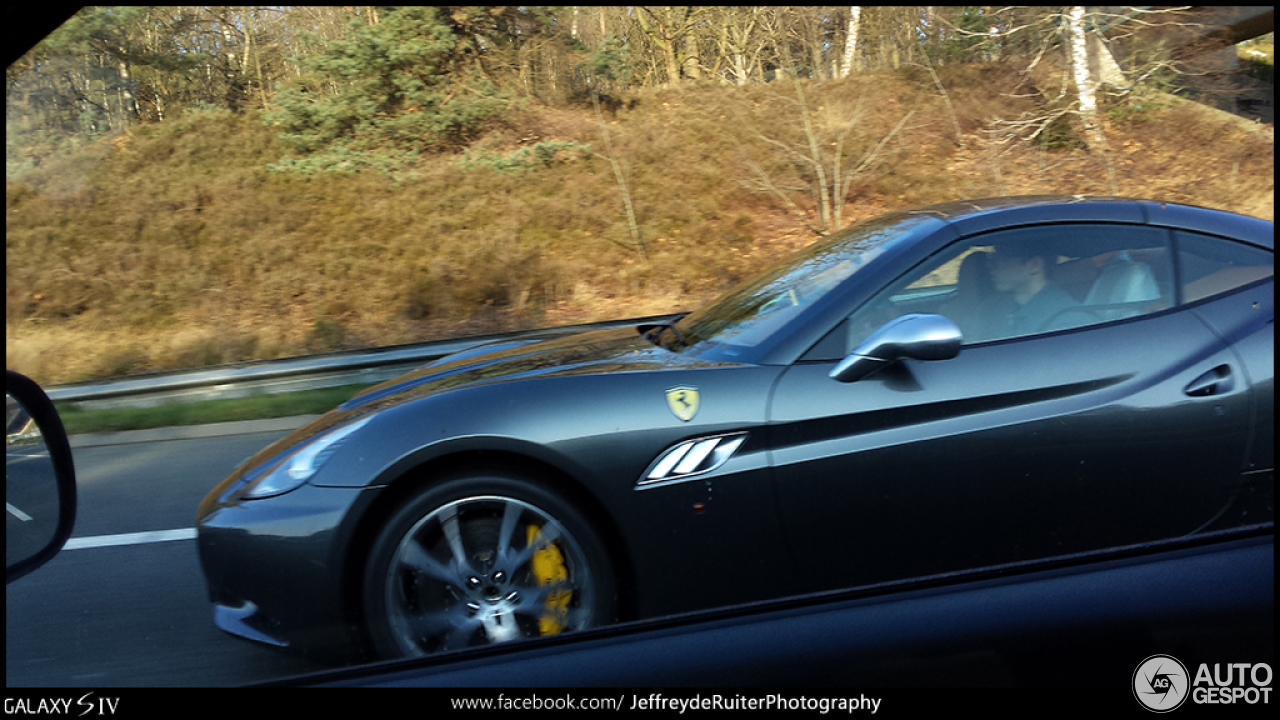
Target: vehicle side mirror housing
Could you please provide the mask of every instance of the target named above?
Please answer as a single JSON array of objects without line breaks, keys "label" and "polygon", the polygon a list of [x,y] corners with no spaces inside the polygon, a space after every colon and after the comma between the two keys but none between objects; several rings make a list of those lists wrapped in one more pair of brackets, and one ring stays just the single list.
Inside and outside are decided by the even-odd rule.
[{"label": "vehicle side mirror housing", "polygon": [[57,412],[46,394],[35,382],[16,372],[6,370],[6,585],[42,566],[60,551],[73,530],[76,507],[76,495],[74,469],[69,441]]},{"label": "vehicle side mirror housing", "polygon": [[925,361],[950,359],[958,355],[963,339],[961,331],[954,322],[943,316],[931,314],[908,314],[892,320],[881,327],[860,344],[830,372],[829,377],[842,382],[855,382],[901,359],[908,358]]}]

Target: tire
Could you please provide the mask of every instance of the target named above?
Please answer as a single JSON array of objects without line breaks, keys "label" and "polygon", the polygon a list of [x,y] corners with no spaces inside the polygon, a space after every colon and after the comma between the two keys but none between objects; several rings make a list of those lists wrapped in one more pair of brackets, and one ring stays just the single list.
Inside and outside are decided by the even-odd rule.
[{"label": "tire", "polygon": [[616,581],[606,552],[586,517],[566,501],[539,486],[503,470],[454,476],[409,499],[393,514],[373,544],[364,573],[363,604],[369,639],[378,658],[411,657],[592,627],[613,621],[617,615]]}]

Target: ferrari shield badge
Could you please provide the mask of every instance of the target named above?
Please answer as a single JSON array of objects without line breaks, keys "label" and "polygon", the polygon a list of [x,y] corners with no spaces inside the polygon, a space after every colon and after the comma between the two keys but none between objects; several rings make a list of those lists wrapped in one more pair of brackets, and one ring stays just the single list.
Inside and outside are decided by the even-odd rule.
[{"label": "ferrari shield badge", "polygon": [[678,419],[687,422],[695,416],[699,408],[699,391],[693,387],[682,386],[666,390],[666,396],[669,408]]}]

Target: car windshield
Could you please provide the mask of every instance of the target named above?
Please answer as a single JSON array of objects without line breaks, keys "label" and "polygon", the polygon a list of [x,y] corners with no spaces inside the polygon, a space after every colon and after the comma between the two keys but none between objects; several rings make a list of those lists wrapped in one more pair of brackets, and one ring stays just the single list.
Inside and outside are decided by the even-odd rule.
[{"label": "car windshield", "polygon": [[911,231],[929,221],[930,216],[894,213],[855,225],[812,245],[789,262],[783,263],[729,292],[713,303],[682,318],[677,325],[683,338],[667,339],[666,347],[678,351],[687,347],[703,357],[739,361],[810,307],[814,306],[900,240],[911,238]]}]

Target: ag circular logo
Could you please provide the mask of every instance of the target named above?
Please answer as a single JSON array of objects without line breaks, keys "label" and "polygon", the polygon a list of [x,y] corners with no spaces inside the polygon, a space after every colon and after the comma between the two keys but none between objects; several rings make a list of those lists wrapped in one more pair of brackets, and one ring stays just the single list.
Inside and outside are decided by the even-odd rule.
[{"label": "ag circular logo", "polygon": [[1132,683],[1135,696],[1142,705],[1151,711],[1163,713],[1178,708],[1187,698],[1190,681],[1185,667],[1177,659],[1167,655],[1154,655],[1143,661],[1138,667],[1134,674]]}]

